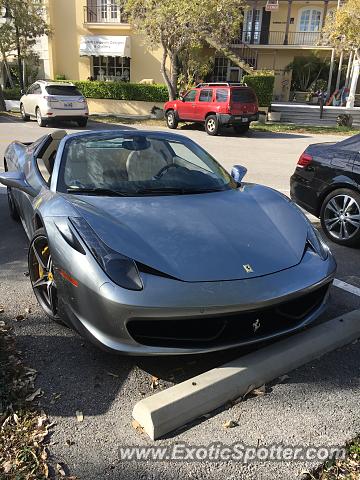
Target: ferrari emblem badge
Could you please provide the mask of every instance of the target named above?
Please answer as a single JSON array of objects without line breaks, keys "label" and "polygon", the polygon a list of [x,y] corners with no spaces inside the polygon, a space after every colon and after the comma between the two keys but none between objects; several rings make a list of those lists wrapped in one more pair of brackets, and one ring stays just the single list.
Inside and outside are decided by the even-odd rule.
[{"label": "ferrari emblem badge", "polygon": [[254,332],[255,334],[256,332],[260,327],[261,326],[259,318],[258,320],[257,318],[253,324],[252,324]]},{"label": "ferrari emblem badge", "polygon": [[246,273],[252,273],[253,271],[253,270],[250,264],[247,264],[243,265],[243,267]]}]

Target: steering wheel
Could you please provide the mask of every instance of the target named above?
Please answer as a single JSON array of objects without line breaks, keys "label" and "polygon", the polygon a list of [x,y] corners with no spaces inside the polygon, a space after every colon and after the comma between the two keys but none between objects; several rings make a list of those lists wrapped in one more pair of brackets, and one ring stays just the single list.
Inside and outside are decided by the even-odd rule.
[{"label": "steering wheel", "polygon": [[160,179],[169,169],[174,168],[179,168],[179,165],[175,164],[176,163],[172,163],[167,165],[166,165],[160,169],[158,173],[152,178],[156,179]]}]

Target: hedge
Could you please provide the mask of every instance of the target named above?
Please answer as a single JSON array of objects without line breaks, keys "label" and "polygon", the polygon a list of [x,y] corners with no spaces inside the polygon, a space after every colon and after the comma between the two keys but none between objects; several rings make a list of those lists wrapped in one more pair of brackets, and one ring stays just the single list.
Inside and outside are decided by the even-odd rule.
[{"label": "hedge", "polygon": [[20,89],[21,88],[15,88],[11,89],[4,89],[3,92],[5,100],[19,100],[21,96]]},{"label": "hedge", "polygon": [[259,106],[266,107],[270,106],[272,99],[275,79],[275,75],[244,75],[243,78],[243,83],[245,83],[250,87],[254,89],[258,98]]},{"label": "hedge", "polygon": [[73,82],[85,97],[89,98],[104,99],[127,100],[157,102],[164,102],[168,100],[168,92],[165,85],[157,84],[147,85],[149,84],[141,84],[121,82],[88,81],[87,81],[75,81]]}]

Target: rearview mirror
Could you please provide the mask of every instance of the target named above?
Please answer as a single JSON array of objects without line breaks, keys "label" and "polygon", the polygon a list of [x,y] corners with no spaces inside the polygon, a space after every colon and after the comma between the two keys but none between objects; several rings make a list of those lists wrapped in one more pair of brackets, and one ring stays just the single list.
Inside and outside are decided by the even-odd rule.
[{"label": "rearview mirror", "polygon": [[232,178],[238,183],[240,184],[247,172],[247,169],[243,166],[239,165],[235,165],[232,167],[231,174]]},{"label": "rearview mirror", "polygon": [[25,193],[35,197],[37,193],[28,183],[25,178],[24,174],[19,172],[5,172],[0,174],[0,183],[8,187],[17,189]]}]

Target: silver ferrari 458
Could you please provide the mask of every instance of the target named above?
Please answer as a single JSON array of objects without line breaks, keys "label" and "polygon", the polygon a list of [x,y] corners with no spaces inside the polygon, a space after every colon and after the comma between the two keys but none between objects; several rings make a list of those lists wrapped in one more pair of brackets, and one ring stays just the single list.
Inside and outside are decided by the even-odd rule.
[{"label": "silver ferrari 458", "polygon": [[0,182],[7,186],[10,214],[15,219],[20,219],[30,240],[28,260],[30,277],[36,298],[48,316],[73,328],[96,344],[110,350],[130,354],[177,354],[213,351],[261,341],[297,331],[312,323],[324,309],[336,267],[332,254],[318,233],[300,210],[286,197],[273,189],[241,181],[247,169],[235,165],[230,176],[206,151],[189,139],[178,134],[133,130],[68,133],[61,131],[51,133],[30,144],[12,142],[5,152],[5,173],[0,174]]}]

